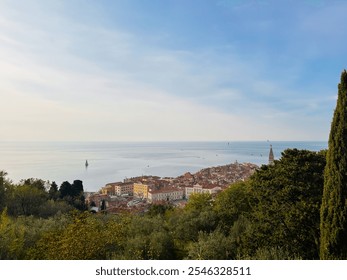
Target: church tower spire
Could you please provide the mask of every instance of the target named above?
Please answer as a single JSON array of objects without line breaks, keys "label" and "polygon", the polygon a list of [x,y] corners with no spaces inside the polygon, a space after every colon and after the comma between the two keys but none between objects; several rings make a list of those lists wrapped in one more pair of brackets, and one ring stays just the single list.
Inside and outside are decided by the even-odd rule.
[{"label": "church tower spire", "polygon": [[269,165],[273,165],[274,163],[274,153],[273,155],[272,145],[270,145],[269,160]]}]

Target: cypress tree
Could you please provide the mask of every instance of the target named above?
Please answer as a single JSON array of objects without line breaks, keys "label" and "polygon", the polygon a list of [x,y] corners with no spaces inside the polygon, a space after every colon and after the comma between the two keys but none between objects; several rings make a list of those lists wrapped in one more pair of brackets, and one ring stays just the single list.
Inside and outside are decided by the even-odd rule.
[{"label": "cypress tree", "polygon": [[347,73],[345,69],[341,75],[341,80],[338,86],[338,95],[337,104],[335,109],[329,137],[326,165],[324,175],[324,186],[322,203],[321,208],[321,216],[320,229],[321,233],[320,242],[320,259],[346,259],[347,255]]}]

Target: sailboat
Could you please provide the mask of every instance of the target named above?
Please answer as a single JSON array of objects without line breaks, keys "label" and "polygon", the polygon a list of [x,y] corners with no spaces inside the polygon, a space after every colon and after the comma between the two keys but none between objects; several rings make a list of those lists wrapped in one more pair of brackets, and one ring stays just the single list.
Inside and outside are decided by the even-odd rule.
[{"label": "sailboat", "polygon": [[86,159],[85,166],[88,167],[88,165],[89,165],[87,160]]}]

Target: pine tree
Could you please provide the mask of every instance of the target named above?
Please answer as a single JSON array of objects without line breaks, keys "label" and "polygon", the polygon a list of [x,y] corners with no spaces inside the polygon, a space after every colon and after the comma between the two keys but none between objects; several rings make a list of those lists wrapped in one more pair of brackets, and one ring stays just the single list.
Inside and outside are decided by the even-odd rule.
[{"label": "pine tree", "polygon": [[338,96],[336,108],[334,114],[330,132],[326,164],[324,176],[324,186],[321,210],[321,219],[320,228],[321,232],[320,243],[320,259],[346,259],[347,255],[347,73],[345,69],[341,75],[341,80],[338,86]]}]

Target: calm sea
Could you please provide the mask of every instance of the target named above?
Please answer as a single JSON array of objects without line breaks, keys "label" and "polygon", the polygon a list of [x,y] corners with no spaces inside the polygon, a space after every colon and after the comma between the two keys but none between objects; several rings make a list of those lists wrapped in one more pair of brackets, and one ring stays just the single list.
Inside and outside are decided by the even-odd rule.
[{"label": "calm sea", "polygon": [[[183,174],[188,171],[193,173],[203,168],[237,162],[249,162],[261,165],[267,163],[270,143],[265,141],[263,142],[148,142],[143,143],[137,142],[126,143],[120,142],[0,142],[0,169],[8,172],[8,178],[15,182],[27,178],[39,178],[45,180],[54,181],[59,185],[64,181],[82,180],[85,191],[96,191],[109,182],[121,181],[126,178],[144,175],[151,175],[175,177]],[[280,157],[282,151],[288,148],[295,148],[316,151],[327,148],[327,142],[271,142],[276,160]],[[90,166],[86,168],[85,163],[87,159]]]}]

